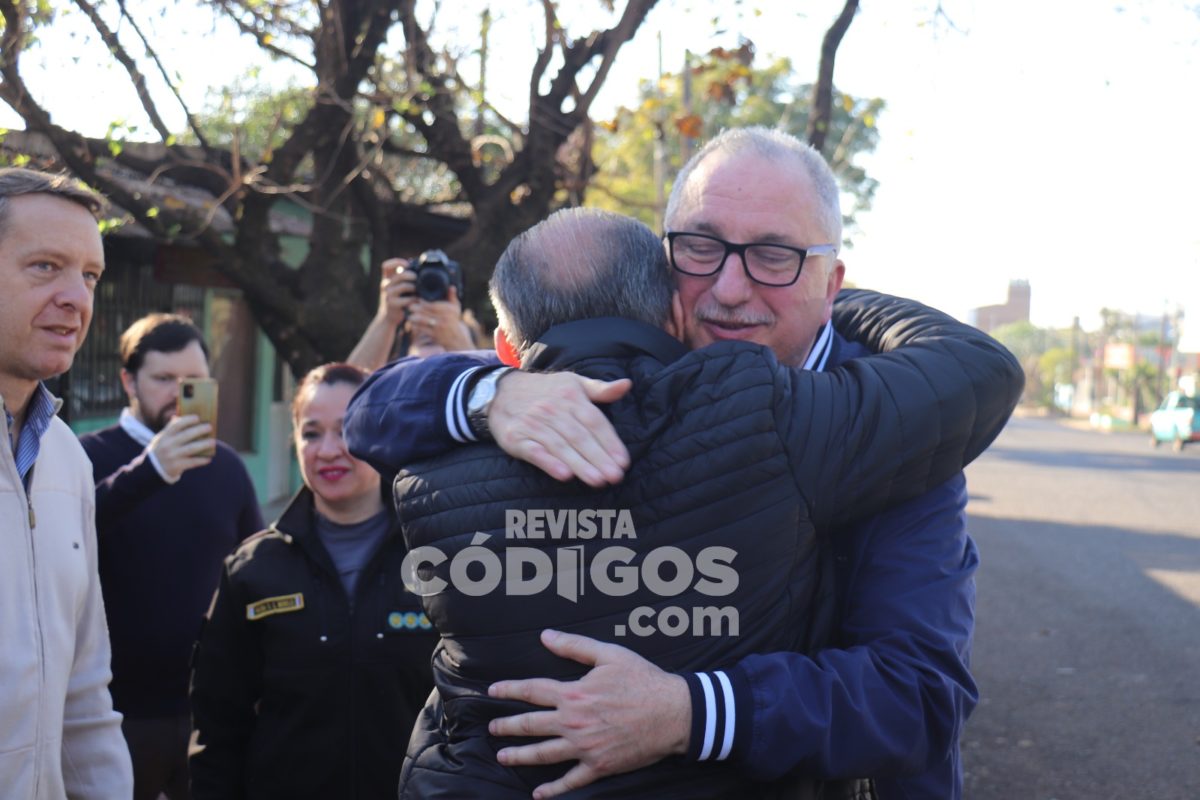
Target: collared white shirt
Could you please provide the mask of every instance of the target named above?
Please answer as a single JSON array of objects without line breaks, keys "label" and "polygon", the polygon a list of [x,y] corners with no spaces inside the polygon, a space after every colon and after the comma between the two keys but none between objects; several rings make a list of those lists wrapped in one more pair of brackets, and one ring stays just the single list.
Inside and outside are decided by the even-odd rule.
[{"label": "collared white shirt", "polygon": [[[155,434],[141,421],[134,415],[130,408],[126,407],[122,410],[118,424],[128,435],[145,448],[149,445]],[[166,483],[171,484],[177,483],[181,476],[177,476],[173,479],[168,476],[155,454],[151,451],[146,451],[148,458],[160,476]]]}]

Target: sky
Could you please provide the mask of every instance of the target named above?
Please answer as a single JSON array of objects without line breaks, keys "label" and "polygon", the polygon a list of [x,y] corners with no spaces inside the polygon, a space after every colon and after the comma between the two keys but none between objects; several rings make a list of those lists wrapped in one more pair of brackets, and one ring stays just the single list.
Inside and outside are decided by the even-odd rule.
[{"label": "sky", "polygon": [[[879,117],[880,146],[861,163],[880,184],[872,211],[862,215],[845,258],[848,278],[859,285],[920,299],[964,319],[972,307],[1004,302],[1009,280],[1028,279],[1032,288],[1032,321],[1039,326],[1066,327],[1076,315],[1087,330],[1097,327],[1102,306],[1157,316],[1180,308],[1195,319],[1185,334],[1200,349],[1200,106],[1200,0],[944,0],[940,18],[933,3],[863,0],[838,54],[834,81],[842,92],[884,98],[888,109]],[[815,78],[821,37],[842,4],[836,0],[770,1],[660,0],[634,41],[623,49],[594,107],[596,118],[635,101],[639,80],[657,75],[660,50],[666,71],[678,71],[685,49],[701,52],[748,37],[761,58],[787,55],[803,80]],[[114,115],[138,119],[136,100],[93,42],[85,43],[79,18],[64,16],[24,60],[26,77],[59,122],[101,135]],[[257,54],[256,46],[190,11],[146,18],[194,108],[202,103],[206,88],[233,82]],[[538,40],[536,3],[496,3],[488,95],[500,108],[518,117],[525,106],[529,66]],[[438,25],[445,35],[476,35],[480,0],[444,3]],[[592,3],[576,1],[561,10],[568,32],[609,19]],[[267,65],[262,79],[286,81],[286,69]],[[7,109],[0,107],[0,126],[21,127]]]}]

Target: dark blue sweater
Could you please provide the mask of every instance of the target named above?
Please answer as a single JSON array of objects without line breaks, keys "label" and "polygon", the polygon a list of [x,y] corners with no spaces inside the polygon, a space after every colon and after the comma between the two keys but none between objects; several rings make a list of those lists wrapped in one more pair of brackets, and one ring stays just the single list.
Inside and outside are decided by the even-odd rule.
[{"label": "dark blue sweater", "polygon": [[235,451],[219,441],[215,458],[208,465],[185,472],[176,484],[167,484],[143,452],[144,448],[117,425],[82,437],[80,441],[92,462],[97,487],[96,507],[100,575],[113,651],[111,691],[116,709],[133,718],[173,716],[188,713],[189,666],[192,649],[217,585],[223,560],[243,539],[264,527],[250,476]]}]

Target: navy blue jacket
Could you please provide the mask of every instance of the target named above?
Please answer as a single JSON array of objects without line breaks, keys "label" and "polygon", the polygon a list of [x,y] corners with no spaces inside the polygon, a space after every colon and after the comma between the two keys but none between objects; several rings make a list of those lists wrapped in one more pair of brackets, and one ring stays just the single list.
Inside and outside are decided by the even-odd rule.
[{"label": "navy blue jacket", "polygon": [[[960,475],[924,496],[835,535],[839,619],[834,644],[810,657],[797,653],[748,656],[730,671],[744,714],[729,755],[754,779],[766,780],[794,770],[819,778],[874,775],[882,796],[959,797],[961,778],[957,757],[958,734],[977,697],[966,663],[972,623],[974,549],[964,529],[965,483]],[[494,363],[494,357],[461,354],[393,368],[351,407],[346,433],[358,455],[391,472],[407,461],[442,452],[451,440],[470,440],[456,397],[471,383],[463,368]],[[834,365],[866,352],[836,336],[823,336],[811,366]],[[704,724],[704,703],[695,704],[693,718]],[[730,718],[724,709],[718,709],[718,722]]]}]

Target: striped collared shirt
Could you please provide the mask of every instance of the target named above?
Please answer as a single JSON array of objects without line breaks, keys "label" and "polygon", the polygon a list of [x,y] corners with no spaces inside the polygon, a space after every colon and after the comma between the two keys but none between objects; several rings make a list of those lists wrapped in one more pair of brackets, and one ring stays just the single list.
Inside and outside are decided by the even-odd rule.
[{"label": "striped collared shirt", "polygon": [[14,420],[5,408],[7,431],[14,454],[16,467],[25,487],[29,488],[28,475],[40,452],[40,441],[56,412],[56,404],[54,398],[40,381],[29,401],[25,422],[22,428],[17,442],[12,442],[11,433]]}]

